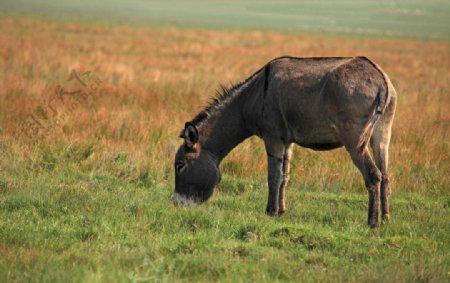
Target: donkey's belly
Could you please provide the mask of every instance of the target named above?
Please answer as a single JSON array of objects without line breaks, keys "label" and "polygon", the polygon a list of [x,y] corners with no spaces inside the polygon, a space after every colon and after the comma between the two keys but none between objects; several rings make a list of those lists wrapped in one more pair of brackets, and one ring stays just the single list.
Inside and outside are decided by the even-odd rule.
[{"label": "donkey's belly", "polygon": [[306,129],[298,129],[294,133],[294,142],[303,147],[309,148],[315,150],[329,150],[337,148],[343,146],[342,142],[338,138],[335,129],[331,125],[327,126],[321,125],[317,127]]},{"label": "donkey's belly", "polygon": [[343,146],[344,145],[340,142],[332,142],[328,143],[317,143],[301,144],[299,143],[300,146],[308,148],[319,151],[322,151],[335,149]]}]

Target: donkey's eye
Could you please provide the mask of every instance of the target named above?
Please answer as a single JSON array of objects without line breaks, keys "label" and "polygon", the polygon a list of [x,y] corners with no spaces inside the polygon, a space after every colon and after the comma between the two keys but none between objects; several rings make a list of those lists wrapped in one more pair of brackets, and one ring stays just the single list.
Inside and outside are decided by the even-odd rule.
[{"label": "donkey's eye", "polygon": [[178,162],[175,167],[176,169],[176,173],[179,174],[185,169],[186,165],[184,162]]}]

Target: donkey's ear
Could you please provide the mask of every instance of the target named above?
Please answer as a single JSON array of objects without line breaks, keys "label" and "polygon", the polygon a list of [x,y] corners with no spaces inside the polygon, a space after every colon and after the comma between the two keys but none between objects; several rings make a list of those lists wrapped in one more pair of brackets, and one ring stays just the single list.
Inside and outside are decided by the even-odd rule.
[{"label": "donkey's ear", "polygon": [[185,143],[188,147],[192,148],[194,145],[194,144],[198,142],[198,131],[195,125],[190,122],[188,122],[185,124],[185,128],[181,136],[182,137],[185,139]]}]

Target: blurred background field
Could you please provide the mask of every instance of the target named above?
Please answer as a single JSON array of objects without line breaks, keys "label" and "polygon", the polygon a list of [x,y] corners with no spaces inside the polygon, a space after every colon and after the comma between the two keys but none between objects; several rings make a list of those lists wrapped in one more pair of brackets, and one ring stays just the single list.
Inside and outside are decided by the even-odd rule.
[{"label": "blurred background field", "polygon": [[[57,1],[46,0],[36,4],[32,1],[1,1],[0,10],[0,281],[234,281],[256,281],[445,282],[449,280],[450,216],[449,171],[450,55],[448,5],[447,1],[357,1],[295,3],[287,0],[278,5],[267,2],[192,2],[188,5],[173,1],[156,2],[150,1]],[[168,201],[173,189],[173,157],[180,142],[178,135],[184,124],[206,105],[221,83],[227,86],[245,79],[269,60],[282,55],[305,57],[366,55],[379,64],[391,78],[398,92],[398,106],[391,147],[392,223],[370,231],[366,224],[367,196],[361,176],[344,150],[317,152],[295,147],[290,183],[287,193],[288,212],[278,219],[263,215],[267,196],[264,145],[255,137],[238,146],[222,163],[223,180],[210,203],[191,208],[175,208]],[[88,95],[68,95],[56,104],[49,104],[60,85],[68,91],[80,89],[76,79],[68,80],[73,70],[95,86]],[[48,128],[31,130],[31,115]]]},{"label": "blurred background field", "polygon": [[223,1],[192,0],[188,2],[177,0],[156,1],[152,0],[135,0],[129,1],[111,0],[107,1],[101,0],[45,0],[41,1],[25,0],[5,0],[0,3],[0,10],[2,14],[20,16],[29,16],[40,18],[56,19],[62,21],[88,21],[107,24],[124,24],[166,26],[231,29],[260,29],[287,32],[321,32],[360,35],[392,36],[434,38],[450,38],[449,28],[450,24],[450,2],[445,0],[432,0],[428,1],[412,0],[393,0],[372,1],[368,0],[312,1],[302,1],[286,0],[282,1],[254,0],[241,1],[235,0]]}]

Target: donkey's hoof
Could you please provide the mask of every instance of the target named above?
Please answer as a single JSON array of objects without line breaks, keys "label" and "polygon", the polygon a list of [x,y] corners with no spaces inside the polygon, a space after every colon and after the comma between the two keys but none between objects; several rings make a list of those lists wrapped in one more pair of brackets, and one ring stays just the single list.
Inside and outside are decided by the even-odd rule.
[{"label": "donkey's hoof", "polygon": [[374,228],[375,228],[379,225],[378,220],[373,220],[369,221],[369,227],[373,229]]},{"label": "donkey's hoof", "polygon": [[390,216],[388,212],[387,214],[383,214],[382,217],[383,223],[389,223],[390,221]]},{"label": "donkey's hoof", "polygon": [[272,216],[277,216],[279,212],[279,210],[280,209],[276,208],[267,207],[266,210],[266,214]]},{"label": "donkey's hoof", "polygon": [[280,208],[278,212],[279,217],[280,216],[285,213],[286,209],[284,209]]}]

